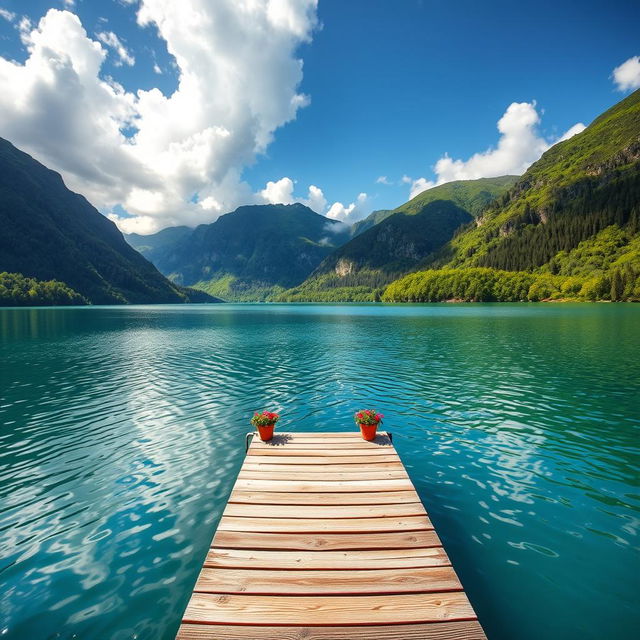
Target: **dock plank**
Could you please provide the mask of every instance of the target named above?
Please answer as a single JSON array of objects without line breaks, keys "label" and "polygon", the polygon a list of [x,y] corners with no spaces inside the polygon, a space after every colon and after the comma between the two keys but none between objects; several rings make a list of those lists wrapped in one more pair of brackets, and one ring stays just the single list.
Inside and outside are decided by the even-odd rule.
[{"label": "dock plank", "polygon": [[[222,625],[182,624],[175,640],[371,640],[373,630],[367,626],[360,628],[349,626],[313,627],[290,626],[280,627],[236,625]],[[376,640],[487,640],[477,621],[452,621],[437,623],[375,626],[374,633]]]},{"label": "dock plank", "polygon": [[409,479],[392,479],[371,481],[363,480],[329,481],[297,481],[275,480],[259,480],[238,478],[233,489],[258,492],[320,492],[324,491],[331,492],[374,492],[408,490],[412,489],[413,485]]},{"label": "dock plank", "polygon": [[267,569],[296,569],[315,570],[320,569],[345,570],[395,568],[413,568],[451,565],[450,561],[443,548],[439,546],[424,548],[378,549],[366,551],[357,550],[341,551],[307,551],[259,550],[232,549],[220,547],[214,547],[210,549],[205,560],[204,567]]},{"label": "dock plank", "polygon": [[364,441],[358,433],[280,433],[269,443],[253,440],[232,491],[182,619],[178,640],[270,639],[277,640],[364,640],[375,636],[377,640],[486,640],[472,607],[424,507],[387,433],[381,432],[373,443]]},{"label": "dock plank", "polygon": [[405,479],[409,478],[405,470],[398,470],[365,471],[355,474],[352,472],[327,472],[326,467],[324,472],[315,471],[311,472],[297,471],[293,472],[289,471],[276,471],[270,472],[263,469],[257,471],[251,470],[243,470],[238,477],[242,479],[247,479],[260,480],[264,479],[279,480],[300,480],[304,481],[317,480],[351,480],[355,479],[364,480]]},{"label": "dock plank", "polygon": [[297,533],[263,533],[224,531],[218,529],[213,541],[213,546],[228,547],[242,549],[322,550],[347,550],[390,549],[441,546],[441,542],[434,530],[403,532],[384,532],[351,534],[345,533],[327,533],[319,534]]},{"label": "dock plank", "polygon": [[397,455],[387,452],[381,454],[369,455],[368,451],[363,452],[367,455],[342,455],[338,456],[328,453],[328,450],[321,451],[322,456],[313,452],[296,450],[295,455],[280,454],[274,455],[258,455],[248,454],[247,460],[253,462],[261,461],[264,464],[292,464],[296,465],[307,464],[319,465],[346,464],[355,464],[397,462]]},{"label": "dock plank", "polygon": [[283,593],[311,595],[380,594],[388,593],[461,591],[462,587],[451,566],[424,568],[403,568],[360,570],[345,571],[341,570],[292,570],[229,569],[225,570],[209,568],[203,569],[193,591],[205,593],[278,595]]},{"label": "dock plank", "polygon": [[429,593],[375,596],[316,596],[312,597],[280,595],[275,596],[249,595],[206,594],[195,592],[185,611],[183,621],[188,622],[231,624],[235,623],[273,625],[299,624],[302,618],[307,624],[319,626],[424,623],[448,620],[466,620],[475,618],[475,614],[464,592]]},{"label": "dock plank", "polygon": [[420,502],[400,504],[346,505],[321,506],[315,505],[275,505],[253,504],[239,504],[229,503],[225,509],[223,516],[235,516],[256,517],[321,519],[356,518],[389,517],[426,515],[426,511]]},{"label": "dock plank", "polygon": [[313,439],[309,438],[292,438],[288,440],[276,440],[277,436],[265,443],[260,440],[254,440],[251,444],[251,449],[326,449],[329,447],[332,449],[374,449],[385,448],[389,449],[393,446],[388,438],[369,441],[359,438],[354,440],[336,439],[331,440],[318,438]]},{"label": "dock plank", "polygon": [[308,448],[298,447],[294,445],[290,448],[284,447],[262,447],[250,446],[248,452],[248,456],[274,456],[279,457],[302,456],[343,457],[360,457],[383,456],[393,456],[391,447],[368,447],[364,449],[346,446],[337,448],[333,446],[329,447],[318,447]]},{"label": "dock plank", "polygon": [[329,492],[293,492],[289,491],[279,492],[263,492],[235,490],[230,494],[229,503],[263,504],[332,505],[390,504],[411,503],[416,501],[417,495],[414,490],[399,491],[359,492],[339,493]]},{"label": "dock plank", "polygon": [[[262,459],[256,460],[252,458],[246,461],[242,468],[242,472],[247,471],[268,471],[279,472],[284,471],[289,472],[298,471],[302,471],[306,473],[327,471],[327,465],[323,464],[307,464],[303,465],[287,464],[279,464],[277,460],[267,459]],[[391,470],[401,470],[406,472],[404,465],[398,461],[393,462],[371,463],[331,464],[331,473],[345,472],[354,473]]]},{"label": "dock plank", "polygon": [[293,518],[241,517],[229,516],[222,518],[218,527],[218,531],[261,532],[268,533],[336,533],[340,532],[359,533],[433,530],[433,526],[426,516],[393,517],[321,519],[323,518]]}]

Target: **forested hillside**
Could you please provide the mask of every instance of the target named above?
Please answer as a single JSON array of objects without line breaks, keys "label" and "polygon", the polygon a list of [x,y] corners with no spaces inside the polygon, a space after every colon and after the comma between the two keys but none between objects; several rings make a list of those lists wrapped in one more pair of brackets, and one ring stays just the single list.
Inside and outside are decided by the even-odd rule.
[{"label": "forested hillside", "polygon": [[[595,120],[584,132],[554,146],[533,164],[513,188],[488,208],[476,222],[460,232],[426,266],[455,268],[458,282],[466,282],[461,274],[469,267],[486,267],[502,271],[530,272],[539,275],[546,284],[546,299],[606,300],[640,300],[640,91],[636,91]],[[449,272],[444,289],[437,289],[446,282],[431,270],[401,280],[388,288],[384,298],[391,300],[428,300],[453,298],[478,299],[472,287],[454,285]],[[486,271],[469,271],[473,281]],[[520,299],[534,299],[540,296],[527,294]],[[497,299],[494,292],[488,299]]]},{"label": "forested hillside", "polygon": [[42,281],[32,278],[27,278],[20,274],[1,272],[0,277],[0,306],[42,306],[65,305],[82,305],[90,303],[86,298],[70,288],[64,283],[55,280],[49,281]]},{"label": "forested hillside", "polygon": [[559,252],[572,250],[580,243],[611,225],[622,228],[629,224],[636,225],[640,204],[640,91],[636,91],[595,120],[585,131],[553,147],[534,163],[513,188],[484,212],[475,227],[458,235],[438,259],[441,264],[445,261],[453,266],[483,266],[513,270],[537,268],[552,260]]}]

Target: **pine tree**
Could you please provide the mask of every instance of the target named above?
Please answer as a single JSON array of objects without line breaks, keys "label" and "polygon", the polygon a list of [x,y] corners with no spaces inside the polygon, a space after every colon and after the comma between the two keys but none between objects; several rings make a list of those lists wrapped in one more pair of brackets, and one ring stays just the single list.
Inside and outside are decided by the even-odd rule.
[{"label": "pine tree", "polygon": [[619,270],[615,269],[612,274],[611,283],[611,300],[615,302],[619,301],[622,299],[624,292],[624,283]]}]

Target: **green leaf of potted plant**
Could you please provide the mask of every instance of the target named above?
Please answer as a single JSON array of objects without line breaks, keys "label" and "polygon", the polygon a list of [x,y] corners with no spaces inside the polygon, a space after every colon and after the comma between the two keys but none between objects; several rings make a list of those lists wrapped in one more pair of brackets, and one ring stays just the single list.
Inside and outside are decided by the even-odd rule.
[{"label": "green leaf of potted plant", "polygon": [[357,411],[354,415],[354,420],[359,426],[361,431],[362,437],[366,440],[370,441],[375,439],[377,427],[381,423],[384,416],[382,414],[370,409]]},{"label": "green leaf of potted plant", "polygon": [[273,412],[264,411],[262,412],[255,412],[250,422],[257,428],[261,440],[266,442],[273,438],[275,424],[281,416]]}]

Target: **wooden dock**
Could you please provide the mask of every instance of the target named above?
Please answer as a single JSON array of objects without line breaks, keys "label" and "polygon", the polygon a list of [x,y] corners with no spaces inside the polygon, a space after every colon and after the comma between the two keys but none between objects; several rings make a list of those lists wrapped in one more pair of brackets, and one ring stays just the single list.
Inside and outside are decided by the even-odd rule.
[{"label": "wooden dock", "polygon": [[354,640],[366,638],[404,640],[484,640],[482,628],[388,434],[380,433],[374,442],[367,442],[354,433],[282,433],[266,444],[254,437],[188,604],[177,636],[178,640]]}]

